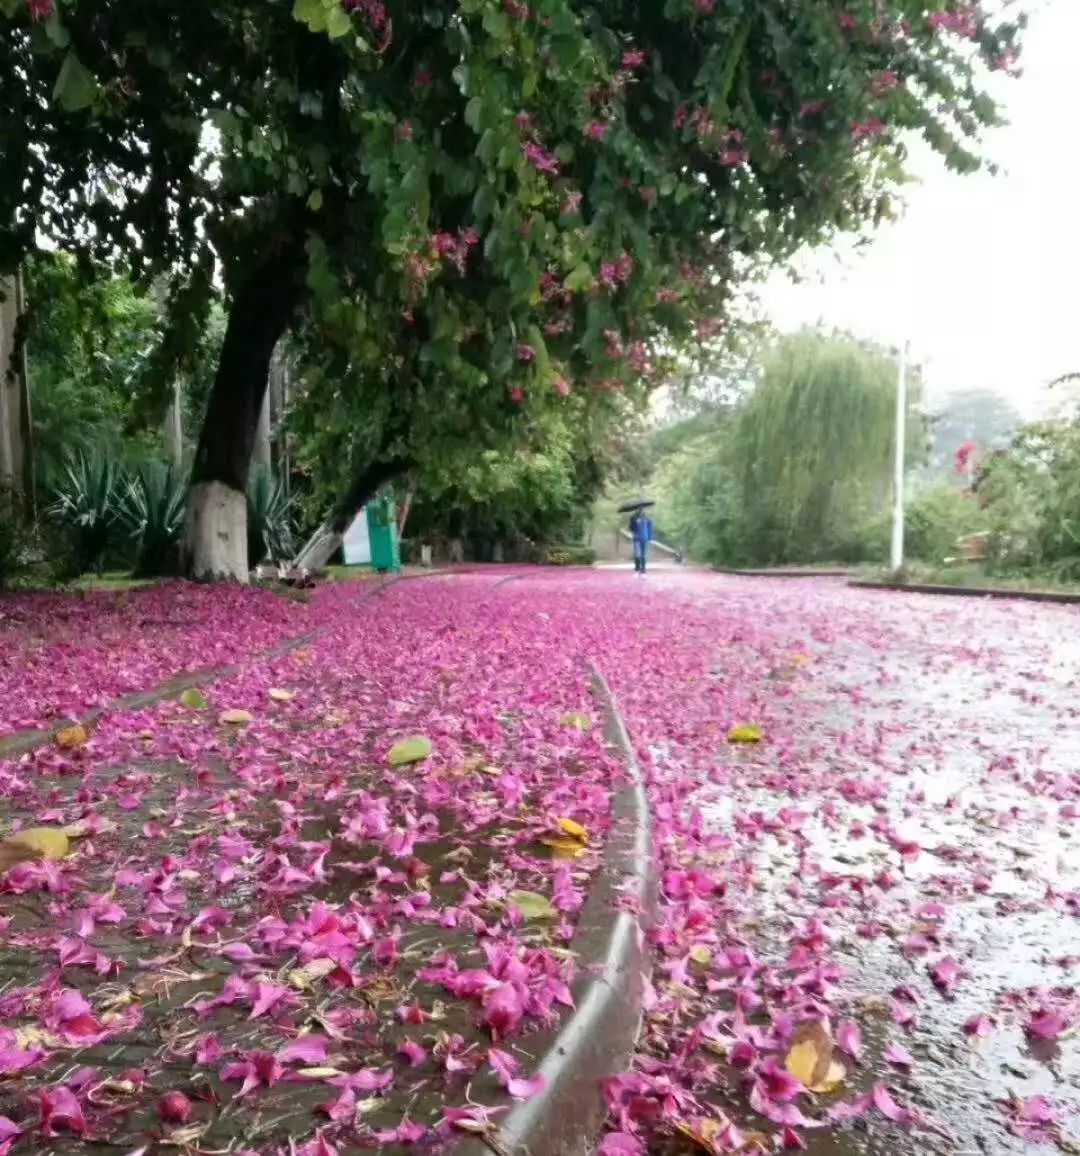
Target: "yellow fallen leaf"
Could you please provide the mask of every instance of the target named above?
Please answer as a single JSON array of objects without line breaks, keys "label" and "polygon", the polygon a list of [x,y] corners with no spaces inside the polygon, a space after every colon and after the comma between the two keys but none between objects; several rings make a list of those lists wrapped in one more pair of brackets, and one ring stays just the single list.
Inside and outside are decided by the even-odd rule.
[{"label": "yellow fallen leaf", "polygon": [[691,961],[701,966],[710,966],[713,960],[713,952],[709,947],[700,944],[695,946],[690,950],[689,955]]},{"label": "yellow fallen leaf", "polygon": [[274,701],[283,702],[291,701],[296,697],[295,692],[280,688],[271,688],[268,692],[269,697]]},{"label": "yellow fallen leaf", "polygon": [[708,1118],[692,1123],[678,1120],[675,1125],[676,1131],[698,1148],[710,1154],[716,1154],[715,1141],[729,1124],[726,1120],[722,1121],[712,1118]]},{"label": "yellow fallen leaf", "polygon": [[760,742],[763,736],[762,728],[756,725],[739,725],[733,727],[728,731],[727,738],[730,743],[755,743]]},{"label": "yellow fallen leaf", "polygon": [[86,728],[80,723],[60,730],[55,735],[55,744],[63,749],[72,749],[84,745],[88,740],[89,734]]},{"label": "yellow fallen leaf", "polygon": [[297,1069],[297,1074],[304,1077],[312,1079],[323,1079],[336,1077],[344,1074],[341,1070],[330,1066],[313,1067]]},{"label": "yellow fallen leaf", "polygon": [[253,720],[253,715],[249,711],[241,709],[229,709],[222,711],[219,715],[219,722],[223,724],[238,725],[250,724]]},{"label": "yellow fallen leaf", "polygon": [[587,848],[576,839],[556,837],[551,837],[544,837],[539,841],[553,850],[556,858],[564,858],[575,859],[583,857],[587,852]]},{"label": "yellow fallen leaf", "polygon": [[797,1030],[785,1061],[786,1069],[810,1091],[816,1093],[830,1092],[842,1084],[848,1074],[845,1066],[834,1058],[834,1041],[822,1022],[804,1024]]},{"label": "yellow fallen leaf", "polygon": [[61,827],[34,827],[25,829],[0,841],[0,870],[6,870],[20,862],[40,860],[61,860],[70,853],[70,839]]},{"label": "yellow fallen leaf", "polygon": [[558,818],[557,825],[564,833],[572,838],[584,843],[588,841],[588,834],[587,830],[584,826],[572,819],[568,818]]},{"label": "yellow fallen leaf", "polygon": [[181,704],[189,709],[196,710],[204,710],[208,705],[208,701],[201,691],[195,688],[187,688],[180,696],[180,700]]}]

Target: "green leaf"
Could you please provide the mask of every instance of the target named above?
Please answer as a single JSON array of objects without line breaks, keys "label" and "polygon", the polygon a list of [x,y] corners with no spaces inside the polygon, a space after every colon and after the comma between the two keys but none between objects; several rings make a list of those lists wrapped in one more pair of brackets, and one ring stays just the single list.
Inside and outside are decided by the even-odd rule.
[{"label": "green leaf", "polygon": [[587,289],[593,281],[593,275],[591,269],[585,264],[578,264],[565,279],[565,287],[571,291],[581,291]]},{"label": "green leaf", "polygon": [[526,920],[552,919],[557,917],[557,912],[545,896],[536,892],[525,890],[515,890],[508,896],[508,905],[519,910]]},{"label": "green leaf", "polygon": [[478,97],[473,97],[467,103],[464,117],[466,124],[476,132],[480,132],[482,128],[482,122],[484,107],[484,102]]},{"label": "green leaf", "polygon": [[390,765],[395,767],[408,765],[422,761],[431,755],[433,748],[430,740],[422,736],[412,736],[395,744],[389,752],[388,759]]},{"label": "green leaf", "polygon": [[353,25],[350,17],[340,5],[336,4],[330,10],[327,20],[327,32],[330,38],[339,38],[348,34],[352,29]]},{"label": "green leaf", "polygon": [[202,710],[207,708],[208,702],[204,695],[196,688],[189,688],[182,693],[180,697],[180,701],[183,706],[193,710]]},{"label": "green leaf", "polygon": [[497,9],[489,7],[484,14],[482,22],[484,30],[495,40],[504,40],[510,37],[510,21],[507,15]]},{"label": "green leaf", "polygon": [[593,724],[591,718],[586,714],[579,712],[572,712],[562,716],[561,721],[562,725],[575,728],[581,731],[587,731],[591,730]]},{"label": "green leaf", "polygon": [[293,11],[294,18],[307,25],[310,31],[317,32],[327,30],[327,11],[323,4],[322,0],[295,0]]},{"label": "green leaf", "polygon": [[323,194],[320,188],[312,191],[307,200],[308,207],[312,210],[316,212],[320,210],[323,204]]},{"label": "green leaf", "polygon": [[59,49],[67,48],[70,43],[70,35],[60,21],[58,14],[55,9],[45,24],[45,32],[50,42]]},{"label": "green leaf", "polygon": [[72,112],[79,111],[86,108],[93,103],[98,91],[98,84],[95,78],[80,61],[73,50],[68,50],[57,78],[52,97],[65,111]]}]

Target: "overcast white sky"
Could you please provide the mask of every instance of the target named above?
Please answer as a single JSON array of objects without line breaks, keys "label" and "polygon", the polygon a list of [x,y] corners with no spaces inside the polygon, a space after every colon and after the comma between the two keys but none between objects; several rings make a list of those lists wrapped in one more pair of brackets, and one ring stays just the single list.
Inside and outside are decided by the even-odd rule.
[{"label": "overcast white sky", "polygon": [[1002,392],[1026,415],[1036,415],[1048,402],[1046,384],[1057,375],[1080,369],[1080,95],[1075,86],[1075,56],[1080,40],[1080,0],[1021,0],[1032,15],[1023,55],[1023,76],[1016,80],[994,77],[1009,125],[988,136],[987,150],[1004,171],[965,177],[947,172],[935,156],[921,154],[913,165],[921,181],[906,188],[907,212],[903,219],[879,232],[873,245],[858,255],[849,245],[814,253],[798,265],[807,280],[797,286],[781,275],[767,283],[762,299],[768,315],[781,330],[821,322],[895,345],[907,335],[915,358],[925,363],[931,403],[955,389],[986,386]]}]

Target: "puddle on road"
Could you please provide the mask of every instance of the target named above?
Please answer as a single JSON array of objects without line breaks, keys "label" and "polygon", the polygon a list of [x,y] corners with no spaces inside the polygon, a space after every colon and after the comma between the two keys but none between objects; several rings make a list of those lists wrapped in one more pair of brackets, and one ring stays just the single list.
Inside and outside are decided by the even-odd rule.
[{"label": "puddle on road", "polygon": [[[818,1110],[868,1091],[878,1079],[887,1082],[899,1098],[939,1123],[949,1136],[897,1128],[872,1111],[865,1120],[803,1132],[810,1152],[818,1156],[882,1156],[900,1153],[1023,1153],[1033,1147],[1005,1131],[1001,1101],[1044,1093],[1061,1109],[1064,1135],[1080,1138],[1080,1054],[1073,1039],[1034,1041],[1023,1030],[1025,1015],[1007,1003],[1009,994],[1033,988],[1072,990],[1080,971],[1080,906],[1067,896],[1080,894],[1080,826],[1059,814],[1062,803],[1080,802],[1080,726],[1066,732],[1078,664],[1073,654],[1053,665],[1033,695],[1017,694],[1017,678],[960,671],[928,678],[920,662],[897,665],[887,683],[868,678],[866,654],[830,660],[827,673],[769,700],[770,713],[798,731],[798,760],[785,750],[785,769],[799,774],[799,793],[776,787],[776,756],[767,743],[749,751],[720,750],[714,780],[684,801],[701,809],[708,829],[731,837],[740,865],[753,864],[756,892],[746,940],[765,963],[780,967],[791,950],[792,929],[834,904],[828,925],[843,931],[826,956],[844,968],[833,1003],[863,1028],[865,1055],[840,1093],[816,1098]],[[747,1128],[756,1126],[735,1072],[722,1066],[714,1103]],[[907,1030],[890,1019],[888,997],[900,985],[914,990],[919,1001],[915,1025]],[[948,954],[967,972],[948,999],[934,987],[927,966]],[[907,1048],[916,1061],[910,1075],[886,1064],[882,1054],[890,1042]],[[939,932],[912,913],[927,900],[945,904]],[[986,1013],[998,1026],[981,1042],[965,1033],[965,1022]],[[883,818],[896,839],[920,848],[902,857],[883,835]],[[656,762],[677,760],[677,750],[655,748]],[[863,799],[848,786],[881,783]],[[918,933],[930,940],[923,952],[907,940]]]}]

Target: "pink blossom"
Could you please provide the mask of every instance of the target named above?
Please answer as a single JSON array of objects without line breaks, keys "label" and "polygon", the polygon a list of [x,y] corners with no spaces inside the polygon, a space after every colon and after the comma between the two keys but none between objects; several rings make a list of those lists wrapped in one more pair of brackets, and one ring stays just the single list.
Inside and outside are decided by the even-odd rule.
[{"label": "pink blossom", "polygon": [[530,140],[523,145],[523,154],[527,162],[533,166],[537,171],[551,175],[557,175],[559,171],[559,165],[557,159],[537,142]]},{"label": "pink blossom", "polygon": [[604,1137],[597,1150],[597,1156],[645,1156],[645,1147],[641,1140],[635,1135],[625,1132],[609,1132]]},{"label": "pink blossom", "polygon": [[1028,1034],[1037,1038],[1050,1040],[1058,1038],[1071,1028],[1071,1021],[1058,1011],[1051,1011],[1043,1010],[1031,1016],[1025,1025],[1025,1029]]},{"label": "pink blossom", "polygon": [[192,1104],[185,1094],[176,1090],[162,1095],[158,1101],[158,1113],[161,1119],[168,1123],[183,1125],[190,1120],[192,1113]]},{"label": "pink blossom", "polygon": [[329,1046],[329,1040],[324,1036],[312,1033],[300,1037],[279,1049],[276,1054],[277,1058],[282,1064],[299,1063],[310,1065],[324,1064],[327,1059]]},{"label": "pink blossom", "polygon": [[855,1060],[860,1058],[863,1046],[862,1033],[857,1023],[849,1020],[841,1023],[838,1027],[836,1033],[836,1040],[837,1046]]},{"label": "pink blossom", "polygon": [[517,985],[510,983],[503,983],[485,997],[482,1023],[490,1029],[494,1038],[503,1039],[515,1033],[521,1021],[524,1011],[523,1001]]},{"label": "pink blossom", "polygon": [[964,1025],[964,1030],[967,1034],[980,1038],[985,1038],[993,1032],[995,1026],[994,1021],[990,1016],[983,1014],[976,1014],[968,1019]]},{"label": "pink blossom", "polygon": [[950,996],[958,983],[965,973],[961,966],[952,957],[944,957],[929,967],[930,976],[934,984],[945,996]]},{"label": "pink blossom", "polygon": [[39,1091],[36,1097],[40,1115],[40,1130],[45,1137],[53,1137],[64,1131],[80,1136],[85,1135],[87,1131],[87,1123],[80,1103],[70,1088],[64,1085],[56,1085]]},{"label": "pink blossom", "polygon": [[873,138],[880,137],[886,134],[888,130],[886,125],[880,118],[871,117],[863,121],[853,120],[851,124],[851,136],[856,141]]},{"label": "pink blossom", "polygon": [[805,1091],[801,1082],[789,1072],[772,1060],[767,1060],[757,1068],[755,1082],[760,1088],[762,1095],[771,1100],[786,1102],[795,1098]]},{"label": "pink blossom", "polygon": [[904,1069],[910,1069],[914,1064],[914,1059],[906,1049],[901,1046],[891,1042],[885,1049],[883,1055],[883,1059],[888,1063],[896,1067]]},{"label": "pink blossom", "polygon": [[428,1054],[425,1048],[414,1040],[406,1039],[398,1046],[397,1053],[409,1066],[418,1066],[427,1060]]},{"label": "pink blossom", "polygon": [[602,141],[606,136],[609,126],[606,122],[594,120],[586,124],[583,133],[587,139],[595,141]]},{"label": "pink blossom", "polygon": [[1061,1121],[1060,1114],[1046,1096],[1036,1095],[1022,1099],[1014,1100],[1002,1105],[1008,1121],[1006,1125],[1011,1133],[1027,1141],[1035,1143],[1051,1141],[1056,1137],[1057,1128]]}]

